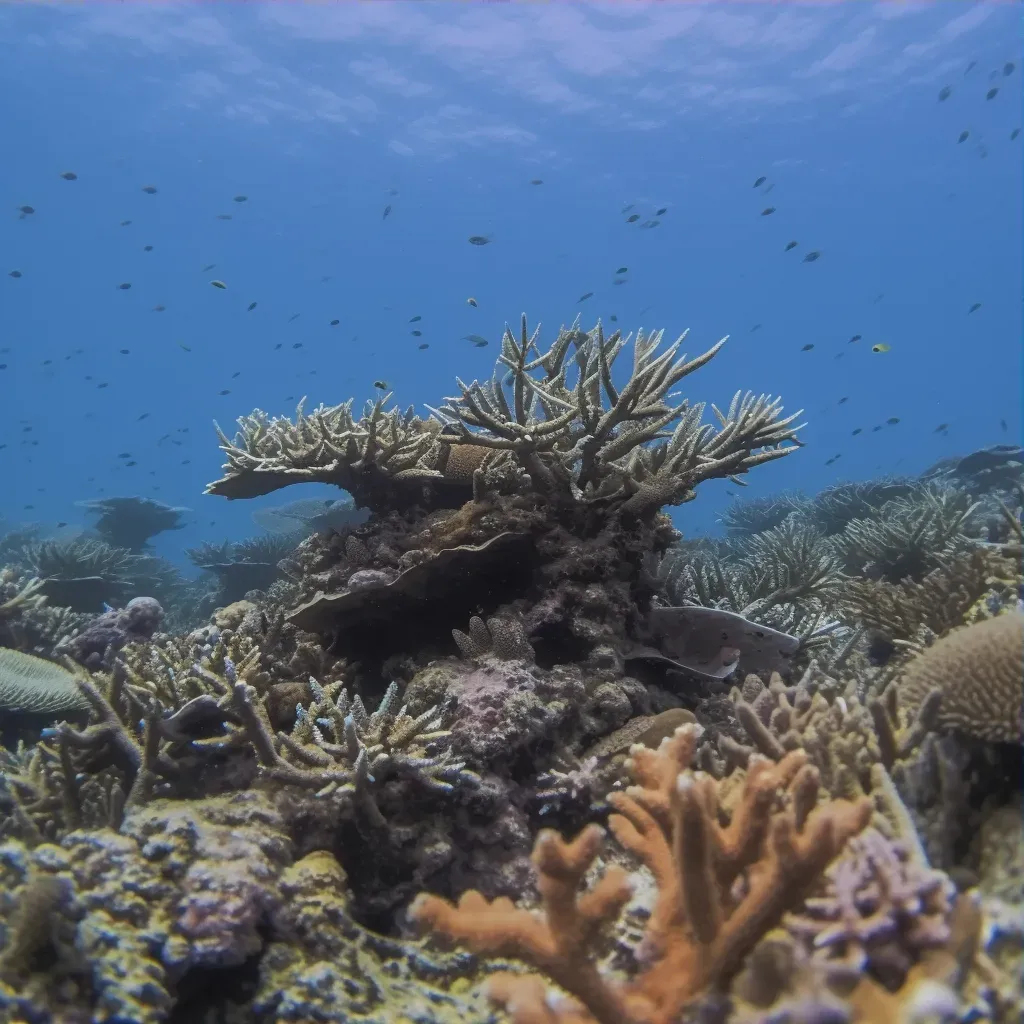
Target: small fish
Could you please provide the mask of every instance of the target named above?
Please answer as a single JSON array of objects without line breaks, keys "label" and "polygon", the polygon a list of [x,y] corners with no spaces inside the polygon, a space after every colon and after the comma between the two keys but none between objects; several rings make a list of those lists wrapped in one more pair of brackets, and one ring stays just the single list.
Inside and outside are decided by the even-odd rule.
[{"label": "small fish", "polygon": [[935,429],[932,433],[945,433],[949,428],[949,424],[945,423],[940,423]]},{"label": "small fish", "polygon": [[255,309],[257,307],[257,303],[258,302],[254,301],[248,305],[247,310],[247,311],[251,311]]},{"label": "small fish", "polygon": [[474,297],[470,297],[466,299],[466,303],[470,306],[476,308],[478,307],[478,302]]},{"label": "small fish", "polygon": [[617,269],[615,273],[618,275],[620,275],[628,273],[628,267],[623,266]]},{"label": "small fish", "polygon": [[649,219],[641,224],[640,227],[643,229],[651,229],[655,228],[660,225],[660,220],[656,219]]},{"label": "small fish", "polygon": [[296,313],[289,317],[287,322],[290,323],[298,319],[301,315],[301,313]]},{"label": "small fish", "polygon": [[538,186],[543,184],[543,180],[538,178],[530,180],[530,184],[534,186]]},{"label": "small fish", "polygon": [[8,276],[15,279],[23,277],[21,270],[14,269],[9,272]]},{"label": "small fish", "polygon": [[227,285],[222,281],[218,279],[215,279],[210,281],[211,286],[218,289],[223,290],[227,288]]},{"label": "small fish", "polygon": [[157,187],[150,185],[141,187],[143,192],[151,195],[157,193]]},{"label": "small fish", "polygon": [[964,74],[967,74],[976,66],[977,62],[976,60],[971,60],[965,69]]},{"label": "small fish", "polygon": [[821,255],[821,251],[813,250],[804,255],[802,262],[808,263],[817,261]]},{"label": "small fish", "polygon": [[885,421],[889,426],[896,425],[900,422],[900,417],[890,417]]},{"label": "small fish", "polygon": [[120,354],[121,354],[125,355],[130,354],[130,350],[126,348],[119,350]]},{"label": "small fish", "polygon": [[757,323],[750,328],[750,333],[754,333],[761,329],[762,325],[763,324]]},{"label": "small fish", "polygon": [[427,343],[423,343],[417,346],[419,350],[425,350],[429,348],[429,344]]},{"label": "small fish", "polygon": [[392,211],[392,206],[389,204],[384,208],[382,216],[382,220],[386,220]]},{"label": "small fish", "polygon": [[482,339],[473,342],[475,347],[480,348],[487,347],[488,343],[486,340]]},{"label": "small fish", "polygon": [[639,214],[633,214],[627,218],[627,223],[634,223],[640,219]]},{"label": "small fish", "polygon": [[468,238],[469,243],[476,246],[483,246],[489,244],[491,240],[489,237],[480,235],[473,235]]},{"label": "small fish", "polygon": [[341,323],[339,319],[334,319],[332,320],[331,320],[329,325],[332,326],[337,326]]},{"label": "small fish", "polygon": [[977,303],[972,304],[969,309],[969,313],[972,313],[980,309],[982,304],[979,302],[975,302]]},{"label": "small fish", "polygon": [[421,315],[417,315],[410,318],[409,323],[414,323],[419,322],[423,319]]},{"label": "small fish", "polygon": [[148,252],[154,251],[153,250],[153,246],[151,245],[147,245],[143,247],[143,251]]},{"label": "small fish", "polygon": [[999,423],[1002,430],[1005,432],[1008,430],[1008,427],[1005,419],[1000,419]]},{"label": "small fish", "polygon": [[187,352],[191,352],[192,350],[190,347],[179,341],[178,344],[180,348]]},{"label": "small fish", "polygon": [[283,343],[277,343],[274,347],[275,351],[279,350],[283,347]]},{"label": "small fish", "polygon": [[797,247],[799,243],[794,240],[787,243],[784,248],[784,252],[788,252]]},{"label": "small fish", "polygon": [[856,436],[862,433],[862,428],[857,427],[859,428],[856,428],[851,432],[852,436]]},{"label": "small fish", "polygon": [[848,397],[841,397],[837,404],[840,405],[844,404],[848,401]]},{"label": "small fish", "polygon": [[633,209],[635,204],[631,203],[625,205],[620,212],[623,213],[627,213]]},{"label": "small fish", "polygon": [[77,180],[77,174],[72,171],[65,171],[60,174],[61,178],[67,181],[73,181]]},{"label": "small fish", "polygon": [[860,341],[863,337],[859,334],[854,334],[850,339],[848,343],[854,343]]},{"label": "small fish", "polygon": [[832,465],[839,457],[838,455],[826,460],[825,465],[828,466]]},{"label": "small fish", "polygon": [[938,95],[938,99],[940,102],[944,101],[950,97],[952,91],[951,87],[947,85],[943,87],[940,91]]},{"label": "small fish", "polygon": [[805,352],[811,350],[815,347],[813,343],[808,343],[803,346],[801,350]]},{"label": "small fish", "polygon": [[108,387],[110,385],[106,382],[97,385],[98,390],[99,389],[104,389]]},{"label": "small fish", "polygon": [[662,207],[657,209],[655,213],[655,217],[660,217],[666,214],[669,208],[666,207]]},{"label": "small fish", "polygon": [[1013,141],[1019,137],[1021,129],[1019,127],[1012,130],[1009,137],[1010,141]]},{"label": "small fish", "polygon": [[130,220],[124,220],[120,222],[120,226],[122,227],[129,226],[132,224],[132,220],[128,219]]},{"label": "small fish", "polygon": [[158,312],[162,312],[166,310],[166,308],[163,304],[154,306],[152,311]]},{"label": "small fish", "polygon": [[766,180],[766,176],[759,176],[755,181],[753,185],[754,188],[757,188],[764,184]]},{"label": "small fish", "polygon": [[379,390],[384,391],[388,390],[388,383],[384,380],[374,380],[373,383],[373,387]]},{"label": "small fish", "polygon": [[248,197],[245,195],[237,195],[233,197],[233,201],[237,203],[242,203],[247,201]]},{"label": "small fish", "polygon": [[992,87],[987,91],[986,96],[986,100],[992,100],[998,95],[999,89],[998,87]]},{"label": "small fish", "polygon": [[21,212],[21,217],[18,219],[23,219],[27,216],[29,216],[35,213],[35,208],[29,205],[22,205],[17,208]]},{"label": "small fish", "polygon": [[962,143],[966,141],[969,137],[969,131],[965,130],[960,133],[958,139],[958,143]]},{"label": "small fish", "polygon": [[216,267],[216,263],[212,263],[203,267],[202,269],[204,273],[210,271]]},{"label": "small fish", "polygon": [[873,353],[884,353],[888,352],[892,349],[888,344],[882,343],[877,343],[870,348]]},{"label": "small fish", "polygon": [[148,418],[150,414],[146,412],[140,415],[137,419],[137,422],[140,422]]},{"label": "small fish", "polygon": [[1005,77],[1007,77],[1011,75],[1015,69],[1015,64],[1012,62],[1006,62],[1003,67],[1002,72]]},{"label": "small fish", "polygon": [[421,337],[422,335],[422,331],[418,330],[414,330],[410,332],[412,336],[417,337]]},{"label": "small fish", "polygon": [[239,377],[241,372],[242,371],[236,371],[231,375],[231,379],[235,379]]},{"label": "small fish", "polygon": [[230,394],[231,393],[229,389],[224,389],[220,391],[217,393],[221,396],[225,396]]},{"label": "small fish", "polygon": [[773,214],[776,210],[775,206],[771,206],[766,208],[761,212],[761,216],[767,216]]},{"label": "small fish", "polygon": [[580,296],[577,302],[582,302],[588,299],[593,296],[594,292],[587,292]]},{"label": "small fish", "polygon": [[613,314],[609,316],[610,322],[616,323],[618,322],[618,318],[616,314]]},{"label": "small fish", "polygon": [[297,342],[292,345],[293,350],[295,350],[299,349],[303,347],[303,343],[301,342]]},{"label": "small fish", "polygon": [[232,215],[228,214],[218,214],[215,219],[226,221],[232,220]]},{"label": "small fish", "polygon": [[132,286],[130,282],[125,282],[118,285],[119,290],[129,290]]}]

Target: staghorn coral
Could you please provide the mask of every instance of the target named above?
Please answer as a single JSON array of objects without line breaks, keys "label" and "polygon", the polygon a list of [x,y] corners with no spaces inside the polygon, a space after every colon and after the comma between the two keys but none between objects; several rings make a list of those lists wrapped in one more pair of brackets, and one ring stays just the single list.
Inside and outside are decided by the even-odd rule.
[{"label": "staghorn coral", "polygon": [[941,692],[937,723],[941,728],[951,729],[992,742],[1023,742],[1024,735],[1024,614],[1009,612],[950,633],[910,660],[897,685],[900,705],[912,710],[920,707],[934,690]]},{"label": "staghorn coral", "polygon": [[239,420],[241,431],[233,442],[221,433],[221,446],[227,454],[226,475],[206,488],[210,493],[249,498],[304,479],[333,483],[350,491],[358,505],[380,511],[417,502],[429,507],[461,503],[487,486],[519,488],[524,473],[534,492],[557,504],[611,500],[633,515],[649,514],[661,506],[691,500],[694,486],[707,479],[734,475],[787,454],[795,437],[794,416],[781,418],[778,400],[737,394],[726,414],[714,409],[722,430],[701,424],[704,405],[669,404],[670,392],[681,380],[714,357],[723,341],[691,362],[677,356],[681,340],[659,353],[663,332],[635,337],[632,373],[620,391],[611,378],[615,362],[631,339],[617,331],[606,338],[600,324],[587,334],[576,326],[561,331],[550,348],[542,352],[524,317],[519,338],[506,328],[494,380],[464,385],[426,420],[385,408],[388,395],[368,405],[358,420],[350,402],[305,414],[300,404],[295,423],[258,412]]},{"label": "staghorn coral", "polygon": [[186,549],[186,554],[194,565],[214,575],[218,583],[217,601],[225,604],[240,600],[250,591],[267,589],[284,574],[278,564],[291,554],[302,538],[302,534],[290,533],[251,538],[240,542],[226,541],[219,545],[206,542],[197,548]]},{"label": "staghorn coral", "polygon": [[105,543],[115,547],[122,547],[136,553],[145,551],[150,540],[161,532],[182,529],[185,524],[181,515],[192,510],[187,508],[169,506],[154,499],[135,496],[121,497],[108,497],[77,502],[79,506],[95,514],[97,518],[95,529]]},{"label": "staghorn coral", "polygon": [[[817,794],[817,775],[799,752],[790,753],[779,765],[753,764],[732,808],[731,823],[723,826],[715,782],[688,769],[700,735],[699,726],[682,726],[655,751],[634,748],[631,769],[637,784],[609,797],[617,812],[608,822],[617,839],[650,869],[658,884],[658,896],[643,938],[639,974],[622,984],[603,977],[591,959],[591,948],[599,928],[617,917],[631,895],[625,871],[611,867],[582,897],[576,889],[600,852],[603,830],[591,825],[569,844],[549,830],[540,833],[533,855],[546,916],[518,910],[507,900],[486,901],[477,893],[466,893],[456,905],[422,894],[409,910],[412,918],[435,933],[465,943],[477,952],[521,958],[568,993],[568,998],[549,993],[538,975],[499,975],[489,984],[489,995],[518,1021],[669,1024],[710,987],[729,982],[762,935],[790,910],[850,837],[866,826],[870,804],[831,802],[812,810]],[[776,802],[785,792],[788,802],[780,809]]]},{"label": "staghorn coral", "polygon": [[9,647],[44,656],[50,655],[61,641],[72,638],[91,620],[89,615],[74,612],[68,608],[51,606],[42,592],[43,580],[25,575],[15,568],[0,569],[0,647]]},{"label": "staghorn coral", "polygon": [[885,477],[868,481],[840,483],[827,488],[815,496],[806,514],[827,537],[841,534],[852,520],[873,518],[887,502],[912,496],[921,490],[923,484],[910,478]]},{"label": "staghorn coral", "polygon": [[789,516],[806,508],[810,500],[802,493],[783,492],[752,499],[744,499],[732,502],[722,513],[720,518],[730,538],[741,538],[748,535],[757,534],[781,525]]}]

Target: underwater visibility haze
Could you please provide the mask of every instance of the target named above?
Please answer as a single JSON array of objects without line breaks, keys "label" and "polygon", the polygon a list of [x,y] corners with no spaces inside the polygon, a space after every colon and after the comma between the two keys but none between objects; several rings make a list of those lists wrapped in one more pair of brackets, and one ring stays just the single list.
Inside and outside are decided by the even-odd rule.
[{"label": "underwater visibility haze", "polygon": [[527,1024],[1011,1021],[1024,1020],[1024,726],[1021,51],[1016,3],[522,3],[518,2],[126,3],[0,5],[0,1022],[515,1022]]}]

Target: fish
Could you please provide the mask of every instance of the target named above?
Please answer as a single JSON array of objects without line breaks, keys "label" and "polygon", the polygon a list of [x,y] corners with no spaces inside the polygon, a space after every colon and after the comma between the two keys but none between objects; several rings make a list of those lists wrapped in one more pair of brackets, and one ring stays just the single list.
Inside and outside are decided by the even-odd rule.
[{"label": "fish", "polygon": [[204,273],[210,271],[216,267],[216,263],[212,263],[203,267],[202,270]]},{"label": "fish", "polygon": [[982,304],[980,302],[976,302],[971,305],[969,309],[969,313],[972,313],[980,309]]},{"label": "fish", "polygon": [[220,290],[224,290],[228,287],[224,282],[218,279],[215,279],[210,281],[211,286]]},{"label": "fish", "polygon": [[803,262],[808,263],[817,261],[821,255],[821,251],[814,250],[807,253],[803,258]]},{"label": "fish", "polygon": [[766,176],[759,176],[755,181],[753,185],[754,188],[757,188],[764,184],[766,180]]},{"label": "fish", "polygon": [[338,326],[340,323],[340,319],[334,319],[332,320],[331,320],[329,325],[332,326]]},{"label": "fish", "polygon": [[247,311],[251,311],[255,309],[257,307],[257,303],[258,302],[254,301],[248,305],[247,310]]},{"label": "fish", "polygon": [[152,311],[158,312],[162,312],[166,310],[166,307],[162,305],[157,305],[153,307]]},{"label": "fish", "polygon": [[488,340],[480,335],[478,334],[467,334],[469,335],[462,336],[463,340],[468,340],[478,347],[483,347],[488,344]]},{"label": "fish", "polygon": [[157,187],[150,185],[141,187],[143,192],[151,195],[157,193]]},{"label": "fish", "polygon": [[771,206],[766,208],[761,212],[761,216],[767,216],[773,214],[776,210],[775,206]]},{"label": "fish", "polygon": [[470,306],[475,308],[478,307],[478,302],[474,297],[470,297],[466,299],[466,303]]},{"label": "fish", "polygon": [[225,396],[230,394],[231,393],[229,389],[224,389],[220,391],[217,393],[221,396]]},{"label": "fish", "polygon": [[468,238],[469,243],[476,246],[483,246],[489,244],[492,240],[487,236],[477,235],[473,235]]},{"label": "fish", "polygon": [[16,279],[21,278],[23,275],[21,271],[17,269],[9,271],[8,276]]},{"label": "fish", "polygon": [[999,423],[1002,430],[1005,432],[1008,430],[1008,427],[1005,419],[1000,419]]},{"label": "fish", "polygon": [[389,204],[384,208],[382,216],[382,220],[386,220],[392,211],[392,206]]},{"label": "fish", "polygon": [[616,323],[618,322],[618,318],[616,314],[613,314],[609,316],[610,322]]},{"label": "fish", "polygon": [[224,221],[232,220],[232,215],[228,214],[222,214],[224,213],[216,215],[216,219]]},{"label": "fish", "polygon": [[746,673],[787,672],[800,646],[799,638],[763,626],[733,612],[695,606],[653,608],[648,617],[648,627],[657,643],[657,648],[640,648],[625,653],[626,659],[637,658],[666,662],[706,679],[725,679],[741,664]]},{"label": "fish", "polygon": [[969,131],[965,130],[960,133],[958,139],[958,143],[962,143],[966,141],[969,137]]},{"label": "fish", "polygon": [[422,331],[415,329],[410,332],[412,336],[417,337],[421,337],[422,335]]},{"label": "fish", "polygon": [[942,88],[938,94],[938,99],[940,102],[944,101],[950,97],[952,91],[951,87],[947,85]]},{"label": "fish", "polygon": [[580,296],[577,302],[582,302],[588,299],[593,296],[594,292],[587,292]]},{"label": "fish", "polygon": [[129,226],[132,224],[132,220],[128,219],[130,220],[124,220],[120,222],[120,226],[122,227]]},{"label": "fish", "polygon": [[530,184],[534,186],[538,186],[543,184],[543,180],[538,178],[539,179],[531,179]]},{"label": "fish", "polygon": [[191,352],[192,350],[190,347],[179,341],[178,344],[180,348],[187,352]]},{"label": "fish", "polygon": [[143,251],[148,252],[154,251],[153,250],[153,246],[151,245],[147,245],[143,247]]},{"label": "fish", "polygon": [[790,251],[794,248],[800,243],[794,240],[787,243],[784,248],[784,252]]},{"label": "fish", "polygon": [[986,100],[992,100],[998,95],[999,91],[999,87],[992,87],[987,91],[986,96]]},{"label": "fish", "polygon": [[71,171],[65,171],[60,174],[61,178],[67,181],[73,181],[77,180],[78,176],[75,172]]},{"label": "fish", "polygon": [[854,343],[860,341],[863,337],[859,334],[855,334],[850,338],[849,343]]},{"label": "fish", "polygon": [[1019,137],[1021,129],[1019,127],[1013,129],[1009,137],[1010,141],[1014,141]]},{"label": "fish", "polygon": [[628,267],[623,266],[617,269],[615,273],[618,275],[620,275],[628,273]]},{"label": "fish", "polygon": [[287,322],[290,323],[298,319],[301,315],[301,313],[296,313],[289,317]]},{"label": "fish", "polygon": [[22,205],[18,207],[18,209],[22,217],[18,219],[23,219],[27,216],[29,216],[35,213],[35,208],[29,205]]},{"label": "fish", "polygon": [[660,217],[666,214],[668,209],[667,207],[661,207],[655,211],[655,216]]},{"label": "fish", "polygon": [[945,423],[940,423],[935,429],[932,433],[945,433],[949,428],[949,424]]},{"label": "fish", "polygon": [[373,387],[379,390],[385,391],[388,389],[388,385],[386,381],[382,380],[375,380],[373,383]]},{"label": "fish", "polygon": [[627,223],[634,223],[640,219],[639,214],[633,214],[627,218]]},{"label": "fish", "polygon": [[889,426],[896,425],[900,423],[900,417],[890,417],[885,421]]},{"label": "fish", "polygon": [[882,343],[877,343],[870,348],[873,353],[884,353],[888,352],[892,349],[888,344]]},{"label": "fish", "polygon": [[805,352],[811,350],[815,347],[813,343],[808,343],[803,346],[801,350]]},{"label": "fish", "polygon": [[429,344],[428,343],[424,343],[417,346],[419,350],[425,350],[429,348]]},{"label": "fish", "polygon": [[841,398],[840,398],[837,404],[840,405],[844,404],[848,401],[848,397],[843,397]]},{"label": "fish", "polygon": [[416,315],[411,318],[408,322],[410,323],[414,323],[418,322],[422,320],[422,315]]},{"label": "fish", "polygon": [[977,62],[976,60],[971,60],[965,69],[964,74],[967,74],[976,66]]},{"label": "fish", "polygon": [[119,350],[120,354],[121,354],[125,355],[130,354],[130,350],[126,348],[124,348]]},{"label": "fish", "polygon": [[118,285],[119,290],[129,290],[132,286],[130,282],[124,282]]},{"label": "fish", "polygon": [[1012,62],[1007,62],[1003,65],[1002,72],[1005,78],[1011,75],[1015,69],[1015,64]]},{"label": "fish", "polygon": [[237,203],[241,203],[246,202],[248,197],[245,195],[237,195],[233,197],[233,201]]},{"label": "fish", "polygon": [[856,436],[860,434],[862,432],[862,428],[857,427],[851,432],[852,436]]},{"label": "fish", "polygon": [[652,229],[660,225],[660,220],[656,219],[650,219],[639,225],[643,229]]},{"label": "fish", "polygon": [[297,342],[292,344],[293,351],[299,349],[303,347],[303,343],[301,342]]}]

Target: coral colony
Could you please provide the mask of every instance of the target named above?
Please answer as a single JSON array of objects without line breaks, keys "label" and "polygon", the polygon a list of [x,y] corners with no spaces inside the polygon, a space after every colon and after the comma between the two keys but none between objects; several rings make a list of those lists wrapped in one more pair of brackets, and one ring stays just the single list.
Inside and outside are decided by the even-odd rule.
[{"label": "coral colony", "polygon": [[918,478],[891,478],[736,503],[724,514],[725,539],[682,539],[663,509],[693,500],[704,480],[733,479],[799,450],[797,419],[771,397],[738,393],[724,410],[688,400],[682,392],[723,343],[690,360],[661,336],[563,328],[548,347],[523,324],[505,333],[492,379],[466,383],[422,417],[381,395],[358,413],[351,401],[277,418],[256,410],[220,439],[227,465],[208,493],[241,500],[309,481],[336,485],[352,496],[261,511],[270,536],[191,549],[200,580],[186,581],[147,548],[149,536],[179,527],[181,510],[127,497],[94,504],[98,533],[57,541],[15,531],[0,541],[0,1019],[15,1021],[518,1022],[522,1024],[1020,1021],[1024,899],[1020,758],[1022,738],[1022,451],[1005,445],[942,463]]}]

